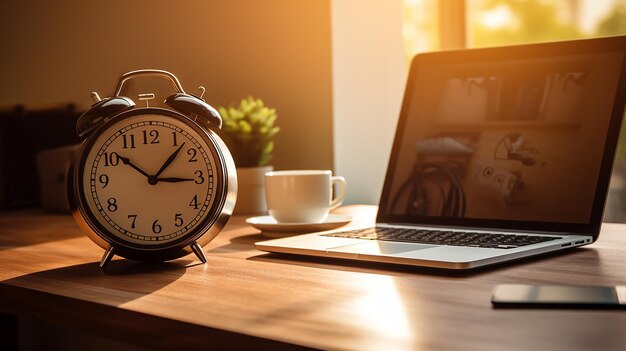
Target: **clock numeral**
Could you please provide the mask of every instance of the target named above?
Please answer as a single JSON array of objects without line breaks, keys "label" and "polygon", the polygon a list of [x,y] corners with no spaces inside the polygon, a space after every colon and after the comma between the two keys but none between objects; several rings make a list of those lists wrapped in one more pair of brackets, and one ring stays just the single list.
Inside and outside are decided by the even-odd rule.
[{"label": "clock numeral", "polygon": [[177,141],[177,134],[176,132],[172,132],[173,138],[173,146],[178,146]]},{"label": "clock numeral", "polygon": [[152,229],[153,233],[157,234],[161,232],[162,231],[162,227],[158,224],[158,220],[155,220],[152,225]]},{"label": "clock numeral", "polygon": [[131,228],[134,229],[136,228],[136,223],[137,215],[128,215],[128,219],[129,219],[133,220],[131,222]]},{"label": "clock numeral", "polygon": [[[155,144],[159,143],[158,137],[159,139],[159,133],[158,131],[153,129],[148,132],[146,130],[142,131],[143,135],[143,144]],[[152,138],[153,139],[149,141],[148,138],[149,140],[148,136]]]},{"label": "clock numeral", "polygon": [[204,183],[205,180],[203,176],[203,172],[200,170],[195,171],[195,173],[198,178],[193,181],[197,184],[201,184]]},{"label": "clock numeral", "polygon": [[110,198],[107,200],[108,206],[109,207],[107,207],[110,212],[115,212],[118,208],[118,207],[116,203],[117,200],[114,198]]},{"label": "clock numeral", "polygon": [[193,209],[198,209],[198,202],[197,195],[195,195],[189,205],[189,206],[195,208]]},{"label": "clock numeral", "polygon": [[175,216],[175,226],[177,227],[181,227],[184,223],[181,213],[176,213]]},{"label": "clock numeral", "polygon": [[102,185],[102,187],[103,189],[107,187],[109,183],[109,178],[107,174],[101,174],[99,177],[99,181]]},{"label": "clock numeral", "polygon": [[131,148],[135,148],[135,138],[134,134],[126,135],[125,133],[123,136],[122,134],[123,142],[123,148],[126,149],[130,147]]},{"label": "clock numeral", "polygon": [[117,166],[119,163],[119,155],[115,152],[110,153],[106,152],[103,154],[104,160],[104,165],[105,167],[112,166]]},{"label": "clock numeral", "polygon": [[187,152],[190,156],[190,160],[189,158],[188,162],[197,162],[197,157],[196,159],[197,151],[197,150],[193,148],[190,148]]}]

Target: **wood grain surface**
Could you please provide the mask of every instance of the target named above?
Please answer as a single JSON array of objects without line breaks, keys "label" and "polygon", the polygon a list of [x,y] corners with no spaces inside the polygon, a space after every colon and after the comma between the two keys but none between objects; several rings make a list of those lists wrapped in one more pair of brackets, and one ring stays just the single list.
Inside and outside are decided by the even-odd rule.
[{"label": "wood grain surface", "polygon": [[[170,262],[150,264],[115,258],[104,272],[97,267],[103,251],[82,234],[69,215],[48,213],[40,209],[0,213],[0,310],[17,315],[24,315],[120,341],[153,348],[276,349],[312,348],[358,350],[527,350],[536,349],[551,350],[626,349],[626,312],[603,310],[546,310],[492,309],[490,300],[493,288],[499,283],[525,283],[626,285],[626,225],[605,224],[599,242],[567,252],[465,273],[454,273],[430,269],[270,254],[255,250],[253,243],[269,238],[246,224],[243,217],[233,217],[224,231],[205,248],[210,262],[203,266],[191,255]],[[355,215],[355,224],[373,223],[376,209],[370,206],[348,206],[338,211]]]}]

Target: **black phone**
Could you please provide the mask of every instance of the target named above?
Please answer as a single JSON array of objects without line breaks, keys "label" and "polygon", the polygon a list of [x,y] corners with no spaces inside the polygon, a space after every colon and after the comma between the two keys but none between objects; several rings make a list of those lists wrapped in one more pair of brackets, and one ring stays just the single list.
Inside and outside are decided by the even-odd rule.
[{"label": "black phone", "polygon": [[505,284],[496,286],[492,298],[492,303],[495,308],[585,308],[587,309],[626,308],[626,286],[586,286],[564,285],[535,285],[513,284]]}]

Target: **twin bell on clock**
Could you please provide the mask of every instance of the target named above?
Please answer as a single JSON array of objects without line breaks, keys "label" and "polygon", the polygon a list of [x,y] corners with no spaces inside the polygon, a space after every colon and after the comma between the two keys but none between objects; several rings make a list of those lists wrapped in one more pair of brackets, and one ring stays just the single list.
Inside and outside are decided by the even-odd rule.
[{"label": "twin bell on clock", "polygon": [[[235,167],[231,154],[218,134],[222,124],[220,114],[200,97],[185,93],[179,81],[171,72],[147,69],[129,72],[122,75],[112,96],[101,100],[97,93],[91,93],[97,102],[77,120],[78,135],[85,138],[69,170],[68,193],[73,216],[87,236],[105,250],[99,267],[104,268],[114,255],[145,261],[163,261],[179,258],[192,252],[205,264],[206,257],[202,248],[218,234],[229,219],[236,201],[237,183]],[[147,76],[157,76],[170,80],[176,92],[165,99],[166,108],[152,107],[138,107],[131,98],[120,95],[127,80]],[[154,98],[154,94],[140,94],[139,99]]]}]

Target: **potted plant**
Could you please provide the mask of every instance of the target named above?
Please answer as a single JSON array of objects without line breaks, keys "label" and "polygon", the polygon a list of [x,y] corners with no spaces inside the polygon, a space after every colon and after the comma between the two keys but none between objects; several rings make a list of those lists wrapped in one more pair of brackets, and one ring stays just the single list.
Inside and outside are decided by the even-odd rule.
[{"label": "potted plant", "polygon": [[276,109],[267,107],[261,99],[256,99],[251,96],[241,100],[239,106],[227,107],[220,107],[219,111],[223,120],[223,130],[225,134],[225,140],[234,159],[237,169],[239,187],[237,203],[234,212],[238,214],[259,214],[267,212],[265,201],[264,186],[264,176],[266,172],[273,170],[272,166],[268,165],[273,155],[274,143],[273,138],[281,129],[274,124],[277,118]]}]

